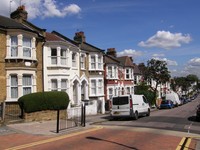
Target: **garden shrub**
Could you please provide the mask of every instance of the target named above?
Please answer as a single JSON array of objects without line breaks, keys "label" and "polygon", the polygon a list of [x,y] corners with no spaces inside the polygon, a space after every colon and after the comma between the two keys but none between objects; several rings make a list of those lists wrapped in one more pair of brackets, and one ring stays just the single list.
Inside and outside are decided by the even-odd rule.
[{"label": "garden shrub", "polygon": [[23,96],[18,99],[19,107],[27,113],[39,111],[46,110],[60,110],[67,109],[69,102],[69,98],[67,93],[65,92],[56,91],[52,91],[48,92],[40,92],[28,94]]}]

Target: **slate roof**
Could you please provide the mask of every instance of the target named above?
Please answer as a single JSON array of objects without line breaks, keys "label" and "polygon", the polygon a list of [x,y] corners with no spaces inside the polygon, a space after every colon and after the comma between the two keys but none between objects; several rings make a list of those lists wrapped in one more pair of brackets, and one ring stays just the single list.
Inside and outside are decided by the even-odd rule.
[{"label": "slate roof", "polygon": [[91,52],[100,52],[104,53],[104,50],[98,48],[88,43],[84,42],[82,42],[81,44],[80,42],[80,47],[83,51],[84,50]]},{"label": "slate roof", "polygon": [[118,60],[116,60],[118,59],[114,57],[109,55],[105,55],[104,60],[106,64],[115,64],[120,65],[120,61]]},{"label": "slate roof", "polygon": [[130,58],[131,57],[125,56],[121,56],[123,57],[117,57],[117,59],[121,62],[123,66],[128,67],[134,67],[133,63]]},{"label": "slate roof", "polygon": [[142,74],[140,70],[139,69],[138,65],[134,64],[134,74],[137,75],[141,75]]},{"label": "slate roof", "polygon": [[0,15],[0,27],[4,29],[17,29],[30,30],[30,29],[22,24],[19,23],[13,19],[3,16]]},{"label": "slate roof", "polygon": [[36,26],[25,20],[23,20],[23,23],[20,23],[18,22],[14,19],[13,19],[3,16],[0,15],[0,28],[4,30],[11,29],[19,29],[35,33],[42,37],[45,36],[41,33],[44,31],[46,31],[45,29],[41,29]]}]

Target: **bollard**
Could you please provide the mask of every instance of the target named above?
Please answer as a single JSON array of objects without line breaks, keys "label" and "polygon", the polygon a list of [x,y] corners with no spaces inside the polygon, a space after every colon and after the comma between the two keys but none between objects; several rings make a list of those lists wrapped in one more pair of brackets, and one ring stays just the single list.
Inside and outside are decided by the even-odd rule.
[{"label": "bollard", "polygon": [[56,132],[59,133],[59,110],[57,110],[57,127]]}]

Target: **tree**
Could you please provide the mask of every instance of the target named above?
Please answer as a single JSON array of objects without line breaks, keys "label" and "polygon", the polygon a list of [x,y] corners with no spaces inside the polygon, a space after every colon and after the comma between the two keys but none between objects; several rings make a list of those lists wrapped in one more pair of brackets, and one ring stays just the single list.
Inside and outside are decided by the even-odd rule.
[{"label": "tree", "polygon": [[169,81],[170,77],[171,77],[167,67],[167,63],[164,61],[154,59],[150,59],[152,60],[147,61],[147,67],[145,73],[145,78],[148,82],[155,81],[156,84],[155,87],[151,87],[154,92],[154,104],[156,104],[157,90],[158,85],[162,83],[167,83],[165,82]]}]

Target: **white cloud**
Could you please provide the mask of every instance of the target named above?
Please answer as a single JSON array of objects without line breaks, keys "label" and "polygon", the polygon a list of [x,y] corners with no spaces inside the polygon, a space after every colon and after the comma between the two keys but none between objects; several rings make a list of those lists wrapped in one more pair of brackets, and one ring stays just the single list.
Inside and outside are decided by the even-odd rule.
[{"label": "white cloud", "polygon": [[[28,17],[29,19],[33,19],[39,17],[43,18],[52,17],[64,17],[66,16],[79,14],[81,12],[81,8],[77,5],[75,4],[71,4],[60,7],[62,6],[57,3],[58,2],[60,2],[57,0],[36,0],[32,1],[22,1],[22,4],[25,5],[26,9],[28,13]],[[0,13],[6,16],[9,16],[10,5],[10,1],[6,0],[0,0],[2,1],[0,7]],[[17,2],[13,0],[11,3],[11,5],[12,11],[16,10],[17,6],[19,6],[19,3],[15,3]]]},{"label": "white cloud", "polygon": [[142,55],[142,52],[141,51],[137,51],[132,49],[126,49],[120,52],[117,52],[117,56],[120,56],[118,57],[122,56],[126,56],[133,57],[134,58]]},{"label": "white cloud", "polygon": [[168,66],[177,66],[178,65],[176,61],[170,60],[166,58],[153,57],[154,59],[164,61],[166,62]]},{"label": "white cloud", "polygon": [[190,42],[192,40],[189,34],[184,35],[181,33],[172,33],[168,31],[158,31],[156,34],[151,37],[146,41],[141,41],[138,45],[138,46],[145,47],[156,47],[166,49],[168,49],[166,50],[178,47],[181,47],[181,44],[186,44]]},{"label": "white cloud", "polygon": [[[190,66],[194,66],[195,67],[196,66],[196,67],[199,67],[199,69],[200,69],[200,58],[193,58],[193,59],[190,59],[188,63]],[[200,71],[200,70],[199,71]]]},{"label": "white cloud", "polygon": [[153,54],[152,57],[164,57],[166,55],[164,54]]}]

